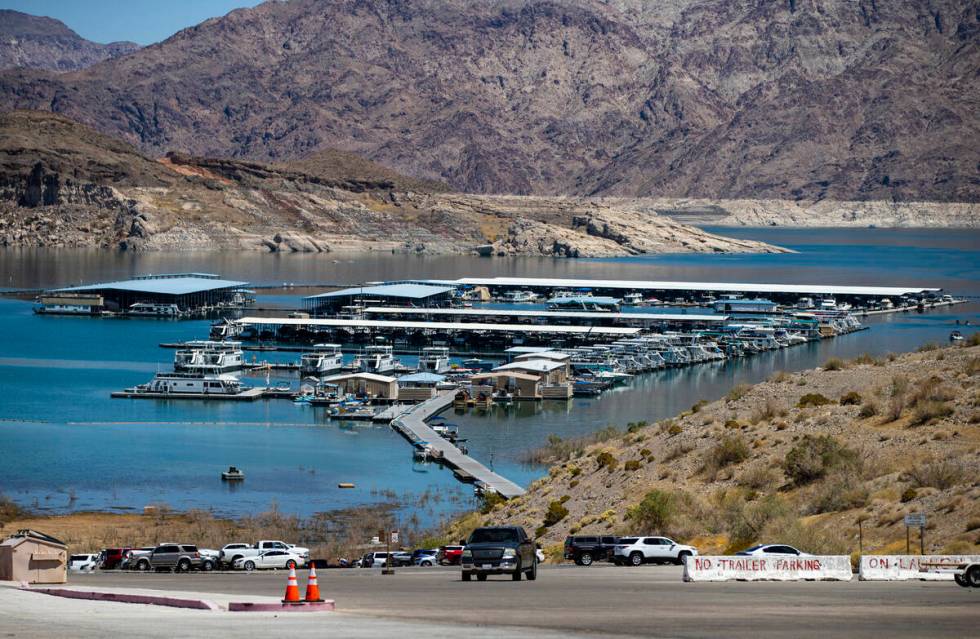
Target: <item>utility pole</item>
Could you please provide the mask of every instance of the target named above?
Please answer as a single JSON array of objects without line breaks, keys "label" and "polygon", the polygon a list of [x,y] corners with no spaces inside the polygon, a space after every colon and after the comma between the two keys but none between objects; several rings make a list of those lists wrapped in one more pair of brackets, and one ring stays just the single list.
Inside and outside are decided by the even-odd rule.
[{"label": "utility pole", "polygon": [[925,528],[924,525],[920,527],[920,555],[924,555],[925,554],[924,549],[924,532]]}]

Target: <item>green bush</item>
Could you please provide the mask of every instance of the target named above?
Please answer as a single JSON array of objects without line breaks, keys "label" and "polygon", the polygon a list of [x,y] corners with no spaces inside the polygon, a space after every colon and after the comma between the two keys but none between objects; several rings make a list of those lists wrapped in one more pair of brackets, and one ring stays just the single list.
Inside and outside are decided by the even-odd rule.
[{"label": "green bush", "polygon": [[640,455],[645,458],[649,458],[653,454],[651,450],[647,448],[643,448],[640,452]]},{"label": "green bush", "polygon": [[557,500],[550,502],[544,518],[543,525],[546,528],[550,528],[565,518],[569,512],[562,502]]},{"label": "green bush", "polygon": [[858,468],[860,464],[860,459],[857,452],[844,446],[831,437],[824,435],[817,436],[805,435],[787,454],[783,463],[783,468],[789,478],[798,485],[803,485],[824,477],[833,469]]},{"label": "green bush", "polygon": [[917,497],[917,490],[910,486],[905,489],[902,493],[900,499],[902,503],[906,503],[913,500]]},{"label": "green bush", "polygon": [[716,470],[733,464],[737,464],[749,458],[750,454],[749,446],[741,435],[724,436],[707,454],[705,465],[708,470]]},{"label": "green bush", "polygon": [[597,469],[607,468],[611,473],[617,466],[619,461],[608,451],[603,451],[596,456]]},{"label": "green bush", "polygon": [[914,487],[932,487],[941,490],[946,490],[964,481],[968,474],[960,462],[951,460],[941,459],[918,464],[906,473],[906,479],[910,480]]},{"label": "green bush", "polygon": [[541,526],[536,529],[535,530],[535,537],[541,537],[547,533],[548,531],[548,527],[546,526]]},{"label": "green bush", "polygon": [[707,400],[700,400],[691,407],[691,413],[697,413],[708,404]]},{"label": "green bush", "polygon": [[569,487],[571,488],[575,488],[578,484],[579,486],[579,480],[576,479],[569,482]]},{"label": "green bush", "polygon": [[630,460],[624,463],[624,470],[630,472],[636,471],[640,469],[641,465],[640,461],[636,460]]},{"label": "green bush", "polygon": [[640,421],[638,422],[631,422],[628,424],[627,431],[629,433],[634,433],[646,427],[648,422],[644,421]]},{"label": "green bush", "polygon": [[481,513],[488,514],[498,505],[506,502],[505,498],[495,491],[484,491],[482,499]]},{"label": "green bush", "polygon": [[819,393],[809,393],[802,396],[797,403],[797,407],[802,408],[813,407],[817,407],[834,403],[831,400]]},{"label": "green bush", "polygon": [[640,502],[627,510],[626,518],[634,523],[635,528],[660,533],[666,532],[672,521],[675,509],[675,497],[670,493],[656,489],[648,492]]},{"label": "green bush", "polygon": [[682,427],[678,424],[672,422],[667,430],[668,435],[675,436],[679,434],[683,431]]},{"label": "green bush", "polygon": [[839,402],[841,406],[856,405],[861,405],[863,401],[862,397],[857,391],[852,391],[847,393],[840,398]]},{"label": "green bush", "polygon": [[571,477],[576,477],[581,474],[581,470],[582,469],[577,466],[571,466],[569,469],[569,473]]},{"label": "green bush", "polygon": [[869,500],[869,491],[855,473],[844,473],[844,474],[824,480],[817,488],[811,499],[808,510],[810,514],[817,514],[843,511],[866,506]]},{"label": "green bush", "polygon": [[909,423],[910,426],[917,426],[926,425],[938,419],[948,417],[954,414],[954,407],[948,403],[940,401],[926,400],[926,401],[917,403],[912,413]]}]

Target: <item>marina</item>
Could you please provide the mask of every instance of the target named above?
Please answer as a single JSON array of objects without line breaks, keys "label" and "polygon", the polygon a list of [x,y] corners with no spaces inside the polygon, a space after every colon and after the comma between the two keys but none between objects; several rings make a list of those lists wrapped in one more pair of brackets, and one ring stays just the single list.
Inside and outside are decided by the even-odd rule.
[{"label": "marina", "polygon": [[[437,464],[411,463],[403,438],[385,424],[417,399],[369,402],[379,421],[330,416],[331,404],[297,403],[300,357],[316,344],[341,343],[346,374],[356,354],[375,342],[369,332],[347,345],[319,333],[303,340],[240,339],[244,363],[241,380],[270,390],[258,401],[195,399],[129,402],[109,399],[110,393],[148,381],[157,371],[172,369],[175,354],[159,348],[207,339],[211,323],[205,319],[98,321],[67,315],[33,315],[30,302],[0,298],[0,320],[3,324],[0,381],[8,391],[0,420],[0,444],[11,456],[0,477],[6,491],[16,502],[54,512],[66,509],[68,487],[75,493],[71,508],[135,507],[164,500],[174,508],[204,508],[231,515],[259,512],[275,500],[285,512],[306,513],[382,500],[385,489],[417,495],[429,491],[446,497],[421,516],[429,522],[473,499],[473,490]],[[653,421],[684,411],[700,400],[721,397],[734,385],[764,380],[775,371],[821,366],[827,359],[912,350],[929,341],[947,344],[954,329],[969,337],[978,319],[975,241],[960,232],[749,230],[739,232],[758,234],[799,251],[781,256],[664,256],[598,260],[524,260],[509,262],[463,257],[441,258],[395,255],[334,261],[293,257],[183,255],[129,254],[94,260],[65,250],[1,263],[12,278],[9,286],[49,290],[73,281],[123,281],[134,273],[184,270],[227,273],[260,292],[255,306],[273,310],[245,315],[285,317],[302,306],[303,298],[328,288],[284,288],[281,283],[383,281],[393,278],[452,279],[464,274],[565,279],[651,281],[771,281],[771,277],[844,284],[871,282],[903,288],[941,288],[943,292],[920,305],[867,311],[842,296],[865,330],[735,357],[668,366],[634,374],[600,370],[599,356],[575,360],[598,369],[591,375],[574,370],[572,399],[518,399],[513,392],[496,398],[467,397],[452,419],[472,458],[522,487],[543,471],[521,461],[525,450],[544,444],[551,433],[567,439],[636,420]],[[575,350],[558,335],[514,345],[506,333],[495,333],[500,340],[480,339],[479,350],[447,339],[451,370],[442,374],[460,390],[471,388],[464,380],[512,362],[525,348]],[[491,323],[482,310],[549,314],[543,290],[534,301],[516,306],[471,300],[470,307],[399,306],[399,300],[346,306],[413,309],[403,316],[374,314],[366,319],[427,320],[414,309],[482,311],[470,317],[435,314],[430,317],[462,323]],[[657,296],[661,303],[651,305],[649,293],[627,304],[628,292],[618,291],[623,314],[718,315],[709,306]],[[670,344],[674,349],[705,346],[726,323],[659,325],[654,321],[629,327],[680,342],[667,334],[703,333],[697,344]],[[425,348],[442,339],[437,333],[415,345],[402,340],[386,340],[404,370],[386,377],[412,378]],[[231,499],[217,480],[216,458],[221,469],[235,463],[249,474]],[[614,325],[605,310],[592,319],[546,317],[540,321]],[[725,313],[730,324],[758,324],[749,314]],[[610,336],[582,346],[608,346],[637,337]],[[507,313],[501,320],[523,331],[522,321]],[[946,291],[967,304],[941,302]],[[155,451],[151,456],[131,454],[134,446]],[[337,490],[338,483],[350,481],[357,490]],[[23,268],[48,279],[25,279]],[[284,480],[296,491],[282,493]],[[785,308],[797,306],[788,299],[779,302]],[[433,389],[410,389],[421,396]],[[55,445],[37,447],[38,438]],[[901,239],[914,236],[916,247]],[[410,387],[397,383],[399,395]]]}]

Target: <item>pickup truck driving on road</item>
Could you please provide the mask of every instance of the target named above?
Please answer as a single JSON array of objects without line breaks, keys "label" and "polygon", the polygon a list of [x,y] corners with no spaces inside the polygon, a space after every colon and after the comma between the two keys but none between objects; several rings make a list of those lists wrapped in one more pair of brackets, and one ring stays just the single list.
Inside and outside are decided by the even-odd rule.
[{"label": "pickup truck driving on road", "polygon": [[520,581],[523,574],[531,581],[536,579],[538,562],[535,545],[528,537],[522,527],[511,526],[507,527],[490,527],[476,528],[465,543],[461,558],[463,581],[470,581],[473,574],[480,581],[485,581],[490,574],[511,574],[513,581]]},{"label": "pickup truck driving on road", "polygon": [[228,544],[221,549],[219,556],[221,563],[232,566],[236,560],[249,557],[256,557],[266,551],[273,550],[287,551],[302,558],[305,562],[309,560],[310,553],[308,548],[300,547],[277,540],[262,540],[251,546],[245,543],[236,543]]}]

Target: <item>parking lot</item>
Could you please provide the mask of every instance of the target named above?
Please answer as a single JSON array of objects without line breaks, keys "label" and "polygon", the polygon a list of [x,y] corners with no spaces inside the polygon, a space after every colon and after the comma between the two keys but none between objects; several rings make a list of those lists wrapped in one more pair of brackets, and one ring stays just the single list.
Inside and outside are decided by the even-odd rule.
[{"label": "parking lot", "polygon": [[[566,566],[542,567],[538,581],[514,583],[505,577],[493,577],[487,582],[461,583],[458,568],[405,568],[388,577],[373,569],[318,570],[321,594],[337,601],[337,611],[345,614],[420,623],[420,632],[427,623],[456,624],[482,628],[526,627],[570,633],[678,637],[820,637],[832,632],[850,637],[919,637],[925,635],[973,636],[980,618],[980,590],[961,588],[952,583],[896,582],[683,583],[679,566],[616,567],[605,564],[588,567]],[[284,571],[257,573],[210,573],[168,574],[108,572],[71,576],[72,586],[90,585],[105,588],[148,588],[173,591],[278,597],[286,584]],[[299,571],[300,587],[305,585],[306,571]]]}]

